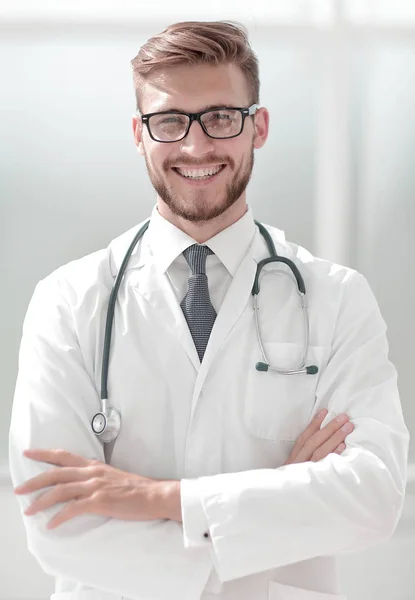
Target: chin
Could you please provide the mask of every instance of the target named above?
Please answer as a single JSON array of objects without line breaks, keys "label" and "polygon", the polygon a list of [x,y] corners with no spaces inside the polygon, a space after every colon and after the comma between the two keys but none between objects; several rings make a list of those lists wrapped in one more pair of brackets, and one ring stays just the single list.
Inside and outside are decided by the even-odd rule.
[{"label": "chin", "polygon": [[229,203],[219,202],[221,203],[208,205],[204,204],[200,206],[195,206],[195,204],[187,205],[183,205],[179,207],[170,207],[171,210],[178,216],[192,222],[200,222],[200,223],[213,220],[218,218],[228,211],[232,207],[234,203],[230,204]]}]

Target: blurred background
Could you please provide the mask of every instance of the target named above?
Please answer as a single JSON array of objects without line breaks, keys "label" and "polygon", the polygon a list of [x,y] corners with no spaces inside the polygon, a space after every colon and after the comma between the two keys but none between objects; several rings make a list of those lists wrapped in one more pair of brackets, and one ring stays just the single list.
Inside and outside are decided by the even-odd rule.
[{"label": "blurred background", "polygon": [[[415,431],[412,370],[415,357],[415,290],[413,260],[410,251],[415,222],[415,2],[411,0],[301,0],[210,1],[199,8],[184,1],[104,0],[17,1],[2,0],[0,7],[0,227],[2,295],[0,345],[2,392],[0,407],[0,526],[2,531],[0,600],[38,600],[48,598],[54,586],[26,549],[25,535],[8,474],[8,429],[17,369],[17,358],[24,316],[36,283],[60,265],[106,246],[113,239],[149,215],[156,198],[141,157],[136,153],[130,121],[135,108],[130,62],[145,41],[174,21],[236,19],[248,28],[251,44],[260,61],[261,104],[270,110],[270,134],[266,145],[257,153],[253,177],[246,196],[256,218],[285,230],[288,239],[308,248],[314,254],[359,270],[368,278],[388,326],[391,358],[399,371],[399,383],[405,420],[411,433]],[[413,600],[415,579],[410,566],[415,552],[415,444],[411,442],[406,506],[394,538],[376,549],[340,558],[340,573],[348,600]]]}]

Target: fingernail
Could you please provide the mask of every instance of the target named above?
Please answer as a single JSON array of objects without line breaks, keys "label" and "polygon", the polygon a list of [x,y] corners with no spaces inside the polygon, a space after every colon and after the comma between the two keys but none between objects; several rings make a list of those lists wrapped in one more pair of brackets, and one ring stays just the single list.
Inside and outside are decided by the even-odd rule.
[{"label": "fingernail", "polygon": [[342,426],[341,429],[342,431],[346,433],[350,433],[353,429],[353,427],[352,423],[348,422]]},{"label": "fingernail", "polygon": [[318,418],[320,418],[326,415],[328,411],[326,410],[328,409],[321,409],[323,410],[319,411],[318,416],[317,414]]},{"label": "fingernail", "polygon": [[336,417],[336,421],[341,423],[346,421],[348,418],[348,416],[346,414],[342,414]]}]

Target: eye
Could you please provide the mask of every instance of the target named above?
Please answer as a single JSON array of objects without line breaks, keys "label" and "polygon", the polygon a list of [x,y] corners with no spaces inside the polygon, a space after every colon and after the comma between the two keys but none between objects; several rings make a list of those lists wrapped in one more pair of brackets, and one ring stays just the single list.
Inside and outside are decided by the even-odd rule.
[{"label": "eye", "polygon": [[185,119],[182,115],[174,114],[167,114],[165,115],[154,115],[150,120],[150,125],[156,127],[162,127],[181,126],[185,123]]},{"label": "eye", "polygon": [[164,119],[159,122],[161,123],[176,123],[180,121],[181,120],[177,117],[173,116],[168,116],[170,117],[165,117]]},{"label": "eye", "polygon": [[216,112],[218,113],[214,113],[211,115],[212,119],[219,120],[231,120],[232,118],[232,116],[230,114],[222,112]]}]

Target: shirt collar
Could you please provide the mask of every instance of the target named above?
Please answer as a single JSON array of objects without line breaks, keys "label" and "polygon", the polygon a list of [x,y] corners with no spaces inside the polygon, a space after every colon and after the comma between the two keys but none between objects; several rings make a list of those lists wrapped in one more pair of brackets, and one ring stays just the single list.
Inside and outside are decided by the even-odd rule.
[{"label": "shirt collar", "polygon": [[[255,225],[250,207],[249,206],[244,215],[237,221],[205,242],[223,264],[233,277],[238,267],[246,253],[255,233]],[[146,234],[154,262],[158,265],[161,271],[165,272],[176,258],[187,248],[197,242],[181,230],[161,216],[155,206],[152,212],[149,228]]]}]

